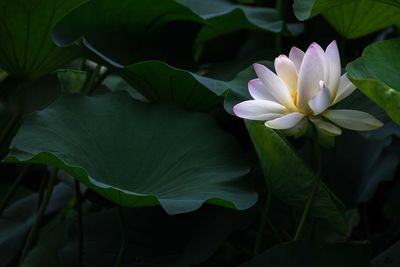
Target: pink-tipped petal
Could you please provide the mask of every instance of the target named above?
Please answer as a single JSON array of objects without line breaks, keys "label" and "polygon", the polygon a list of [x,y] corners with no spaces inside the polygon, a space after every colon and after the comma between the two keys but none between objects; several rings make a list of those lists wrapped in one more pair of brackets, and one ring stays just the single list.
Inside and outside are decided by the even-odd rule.
[{"label": "pink-tipped petal", "polygon": [[312,98],[308,101],[308,104],[311,109],[312,110],[314,115],[318,115],[324,111],[330,106],[331,102],[330,94],[329,90],[322,80],[321,82],[320,80],[320,91]]},{"label": "pink-tipped petal", "polygon": [[235,115],[241,118],[253,120],[258,120],[265,121],[269,120],[274,119],[283,115],[287,111],[285,107],[275,102],[270,101],[266,100],[250,100],[239,103],[232,108],[235,114]]},{"label": "pink-tipped petal", "polygon": [[353,93],[356,88],[356,86],[347,78],[347,74],[346,73],[341,76],[340,81],[336,95],[336,96],[332,104],[335,104],[339,102],[347,97],[352,93]]},{"label": "pink-tipped petal", "polygon": [[289,129],[296,126],[305,116],[304,114],[297,112],[293,112],[278,118],[271,120],[265,122],[265,125],[270,128],[277,129]]},{"label": "pink-tipped petal", "polygon": [[327,67],[327,70],[325,74],[325,82],[330,91],[331,97],[333,99],[335,98],[341,74],[341,66],[340,57],[336,41],[332,41],[328,46],[325,51]]},{"label": "pink-tipped petal", "polygon": [[279,78],[284,81],[284,82],[289,89],[292,95],[296,93],[297,87],[297,81],[298,77],[296,68],[294,64],[288,57],[284,55],[280,55],[280,56],[276,58],[274,64],[276,72]]},{"label": "pink-tipped petal", "polygon": [[344,128],[351,129],[349,130],[364,131],[373,130],[382,126],[384,124],[368,113],[355,110],[328,110],[321,114],[326,118],[338,125]]},{"label": "pink-tipped petal", "polygon": [[253,65],[256,73],[259,78],[263,83],[269,93],[280,103],[285,106],[289,108],[295,108],[292,98],[290,94],[289,90],[281,79],[274,73],[266,67],[257,63]]},{"label": "pink-tipped petal", "polygon": [[317,44],[313,43],[307,50],[300,68],[298,84],[297,97],[297,106],[300,110],[305,112],[309,112],[308,102],[313,96],[317,94],[320,89],[319,86],[319,81],[324,80],[324,75],[325,53],[321,47]]},{"label": "pink-tipped petal", "polygon": [[303,51],[296,47],[292,47],[292,48],[289,53],[289,58],[294,64],[296,68],[297,72],[298,73],[299,73],[301,64],[302,64],[303,58],[305,53]]},{"label": "pink-tipped petal", "polygon": [[253,79],[248,82],[248,87],[250,95],[255,99],[265,100],[274,101],[276,102],[276,99],[269,93],[260,79]]}]

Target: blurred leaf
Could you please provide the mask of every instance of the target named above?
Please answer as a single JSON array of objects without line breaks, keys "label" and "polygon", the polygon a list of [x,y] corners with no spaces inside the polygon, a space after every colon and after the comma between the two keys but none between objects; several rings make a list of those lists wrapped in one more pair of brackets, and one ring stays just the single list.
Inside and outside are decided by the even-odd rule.
[{"label": "blurred leaf", "polygon": [[95,97],[85,97],[77,95],[64,96],[46,109],[32,114],[21,127],[11,146],[11,152],[5,161],[12,162],[34,162],[61,168],[101,195],[121,205],[134,207],[160,204],[170,214],[184,213],[197,209],[205,202],[241,209],[248,209],[257,201],[257,195],[250,189],[248,181],[241,177],[249,172],[249,165],[242,156],[242,152],[231,136],[222,131],[208,115],[197,113],[191,113],[169,106],[150,105],[133,100],[124,91]]},{"label": "blurred leaf", "polygon": [[[127,236],[128,244],[123,266],[167,266],[180,267],[191,266],[201,263],[211,256],[233,231],[240,230],[247,226],[251,221],[253,213],[249,211],[241,212],[220,207],[207,205],[196,211],[171,217],[158,207],[142,209],[124,209],[124,216],[127,227]],[[86,266],[92,266],[101,267],[114,266],[120,247],[120,235],[117,209],[113,208],[84,216],[84,251],[83,260]],[[68,223],[69,232],[68,243],[57,252],[61,261],[65,266],[77,266],[76,248],[77,246],[76,221],[72,219]]]},{"label": "blurred leaf", "polygon": [[334,1],[326,0],[295,0],[294,5],[294,11],[297,18],[301,20],[305,20],[321,13],[336,30],[343,36],[347,38],[355,38],[360,37],[384,28],[390,26],[398,24],[400,21],[400,16],[399,11],[400,5],[398,2],[391,0],[338,0]]},{"label": "blurred leaf", "polygon": [[120,76],[118,75],[108,75],[104,81],[103,80],[102,85],[106,87],[109,91],[114,92],[121,91],[125,91],[134,99],[144,102],[148,102],[148,99],[139,92],[134,88]]},{"label": "blurred leaf", "polygon": [[17,114],[26,114],[34,111],[39,110],[44,108],[54,101],[61,93],[61,88],[60,83],[56,75],[52,74],[53,75],[46,75],[28,83],[22,82],[15,80],[11,80],[4,83],[4,89],[9,92],[5,92],[7,95],[8,108]]},{"label": "blurred leaf", "polygon": [[393,219],[400,218],[400,182],[398,182],[389,188],[387,191],[386,196],[385,194],[385,199],[383,207],[382,212],[385,217],[389,219]]},{"label": "blurred leaf", "polygon": [[85,46],[112,65],[119,66],[128,65],[146,59],[159,59],[177,65],[186,65],[192,63],[192,45],[197,32],[205,21],[185,7],[173,1],[157,0],[143,0],[139,1],[121,0],[117,4],[112,0],[98,0],[86,3],[70,13],[57,23],[54,29],[53,36],[56,43],[61,46],[67,46],[82,37]]},{"label": "blurred leaf", "polygon": [[[15,193],[15,194],[12,198],[8,204],[9,205],[10,205],[15,202],[33,193],[32,190],[28,189],[27,187],[21,186],[20,186]],[[0,185],[0,196],[3,197],[4,197],[11,187],[11,184],[3,182],[1,182]]]},{"label": "blurred leaf", "polygon": [[224,94],[227,86],[224,82],[202,76],[183,70],[172,67],[160,61],[147,61],[128,66],[119,72],[132,86],[152,102],[160,103],[172,103],[189,110],[198,111],[202,111],[207,110],[223,100],[219,96]]},{"label": "blurred leaf", "polygon": [[349,77],[358,88],[385,111],[396,123],[400,124],[400,77],[399,73],[400,65],[400,53],[397,52],[400,50],[400,39],[394,39],[375,43],[369,46],[364,50],[363,57],[359,58],[346,66]]},{"label": "blurred leaf", "polygon": [[61,69],[57,70],[57,76],[60,82],[61,90],[64,93],[80,93],[84,84],[85,84],[86,78],[86,72],[72,69]]},{"label": "blurred leaf", "polygon": [[205,0],[201,1],[195,0],[178,0],[176,1],[190,8],[194,12],[209,22],[202,29],[197,37],[195,45],[197,48],[209,40],[215,38],[234,32],[242,30],[262,31],[273,32],[282,32],[283,23],[275,9],[262,7],[255,7],[237,4],[227,0]]},{"label": "blurred leaf", "polygon": [[400,136],[400,126],[391,121],[384,111],[366,96],[357,89],[347,98],[335,105],[334,109],[353,109],[363,111],[373,115],[384,123],[383,127],[372,131],[358,132],[348,130],[344,131],[342,135],[336,139],[336,144],[334,149],[325,153],[326,160],[325,171],[325,176],[330,183],[329,184],[347,205],[353,207],[357,207],[360,202],[366,202],[370,201],[381,182],[393,179],[397,167],[399,163],[400,157],[398,152],[399,146],[396,141]]},{"label": "blurred leaf", "polygon": [[[296,207],[303,210],[310,194],[315,176],[311,169],[298,157],[287,141],[273,130],[268,128],[262,123],[251,121],[246,121],[246,125],[253,143],[266,178],[272,194],[289,205]],[[321,182],[317,191],[310,209],[310,215],[337,233],[345,237],[350,233],[350,226],[348,222],[345,207],[341,202],[328,188],[325,184]]]},{"label": "blurred leaf", "polygon": [[346,3],[350,3],[355,0],[337,0],[333,1],[329,0],[294,0],[294,2],[293,6],[294,12],[297,18],[302,21],[311,18],[320,13],[324,10],[326,10],[333,7],[342,5]]},{"label": "blurred leaf", "polygon": [[323,11],[323,15],[334,28],[343,36],[347,38],[358,38],[389,26],[395,25],[400,22],[400,9],[394,7],[375,0],[358,0],[344,4],[338,7],[334,7]]},{"label": "blurred leaf", "polygon": [[5,71],[2,69],[0,69],[0,83],[10,75]]},{"label": "blurred leaf", "polygon": [[347,204],[353,207],[357,207],[360,202],[367,202],[371,200],[380,184],[384,181],[392,180],[400,160],[400,156],[398,152],[399,147],[391,136],[384,139],[367,139],[357,133],[351,132],[344,132],[336,141],[335,149],[326,153],[327,163],[325,167],[326,170],[325,175],[331,181],[332,185],[335,190]]},{"label": "blurred leaf", "polygon": [[[33,223],[36,212],[36,205],[38,197],[38,194],[36,193],[19,200],[8,207],[0,218],[0,267],[4,267],[12,261],[14,257],[20,254],[23,245],[25,240],[25,237]],[[65,206],[72,193],[69,187],[61,184],[55,186],[53,193],[46,211],[46,215],[49,215],[53,214]]]},{"label": "blurred leaf", "polygon": [[263,266],[274,267],[339,267],[367,267],[369,263],[369,249],[367,245],[354,243],[332,243],[328,244],[305,241],[296,241],[277,245],[261,254],[252,260],[241,265],[238,267],[259,267]]},{"label": "blurred leaf", "polygon": [[396,267],[400,265],[400,241],[399,241],[390,247],[385,251],[373,259],[369,267]]},{"label": "blurred leaf", "polygon": [[47,266],[56,267],[62,267],[62,265],[57,254],[58,249],[64,246],[67,241],[67,229],[66,225],[62,223],[60,218],[56,216],[56,218],[43,228],[40,232],[37,242],[26,257],[22,264],[19,266],[24,267],[43,267]]},{"label": "blurred leaf", "polygon": [[54,25],[57,21],[74,8],[87,1],[85,0],[1,0],[0,3],[0,64],[6,71],[13,75],[28,79],[35,79],[51,71],[77,56],[77,51],[73,48],[59,48],[55,46],[51,38],[51,32]]}]

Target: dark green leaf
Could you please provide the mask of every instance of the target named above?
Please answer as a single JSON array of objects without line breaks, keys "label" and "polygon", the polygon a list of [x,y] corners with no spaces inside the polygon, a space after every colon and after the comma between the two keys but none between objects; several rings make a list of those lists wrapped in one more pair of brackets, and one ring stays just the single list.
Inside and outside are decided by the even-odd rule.
[{"label": "dark green leaf", "polygon": [[[251,121],[246,121],[246,125],[260,161],[265,177],[267,178],[271,193],[284,202],[303,210],[310,194],[315,176],[309,167],[297,156],[295,151],[290,146],[286,140],[273,130],[266,127],[262,123]],[[320,183],[310,209],[310,215],[320,221],[325,225],[340,235],[345,236],[349,234],[350,226],[347,220],[344,206],[327,187],[324,183]]]},{"label": "dark green leaf", "polygon": [[131,64],[144,59],[161,59],[172,64],[184,65],[190,63],[192,59],[192,46],[196,33],[205,21],[185,7],[173,1],[157,0],[143,0],[139,1],[121,0],[117,4],[112,0],[98,0],[89,2],[76,9],[63,18],[54,28],[54,39],[58,45],[63,46],[69,45],[83,36],[84,45],[109,63],[118,66]]},{"label": "dark green leaf", "polygon": [[296,0],[294,4],[294,10],[298,19],[305,20],[321,13],[336,30],[342,35],[347,38],[355,38],[360,37],[384,28],[390,26],[398,24],[400,21],[399,9],[400,5],[398,2],[389,0],[338,0],[334,1],[326,0]]},{"label": "dark green leaf", "polygon": [[11,152],[5,161],[12,162],[30,162],[41,163],[61,168],[101,195],[121,205],[136,207],[160,204],[170,214],[188,212],[196,209],[206,202],[242,209],[248,208],[255,203],[257,196],[248,186],[249,180],[245,181],[240,177],[249,172],[249,165],[242,156],[242,152],[232,137],[220,130],[216,124],[208,115],[188,112],[169,106],[151,105],[133,100],[124,91],[96,97],[87,97],[72,95],[63,97],[46,109],[32,114],[24,123],[11,145]]},{"label": "dark green leaf", "polygon": [[[29,196],[19,200],[7,208],[0,219],[0,267],[4,267],[12,261],[14,257],[20,254],[26,235],[33,223],[35,217],[38,194],[33,194]],[[72,193],[70,189],[64,185],[57,185],[54,190],[47,209],[46,211],[46,215],[53,214],[65,206]]]},{"label": "dark green leaf", "polygon": [[[177,216],[170,216],[158,207],[143,209],[124,209],[124,216],[127,227],[126,237],[128,241],[127,250],[124,260],[124,266],[162,266],[185,267],[199,264],[212,256],[224,240],[234,231],[244,228],[252,220],[251,211],[240,212],[230,209],[207,205],[197,211]],[[115,265],[121,242],[117,208],[90,214],[84,217],[84,251],[83,260],[86,266],[106,267]],[[57,252],[61,261],[65,266],[77,266],[76,247],[77,249],[76,218],[72,218],[68,223],[69,227],[69,235],[67,244]]]},{"label": "dark green leaf", "polygon": [[399,241],[393,245],[385,251],[373,259],[369,267],[396,267],[400,265],[400,241]]},{"label": "dark green leaf", "polygon": [[178,2],[190,8],[194,12],[210,23],[205,25],[200,32],[196,40],[196,45],[197,47],[209,40],[224,35],[241,30],[263,31],[272,32],[278,32],[282,31],[283,23],[275,9],[262,7],[255,7],[236,4],[228,0],[207,0],[203,1],[193,0],[178,0]]},{"label": "dark green leaf", "polygon": [[400,65],[400,54],[397,52],[400,51],[400,39],[393,39],[372,44],[365,49],[362,57],[351,63],[346,66],[349,77],[356,86],[373,101],[386,111],[386,112],[396,123],[400,124],[400,77],[399,73]]},{"label": "dark green leaf", "polygon": [[54,25],[57,21],[74,8],[87,1],[85,0],[0,0],[0,65],[10,74],[29,79],[34,79],[51,71],[70,60],[77,55],[77,51],[73,48],[59,48],[55,46],[51,38],[51,32]]},{"label": "dark green leaf", "polygon": [[228,86],[225,82],[205,77],[183,70],[172,67],[162,62],[156,61],[147,61],[128,66],[119,72],[132,86],[152,102],[174,103],[188,110],[200,111],[207,110],[223,100],[218,96],[223,95]]},{"label": "dark green leaf", "polygon": [[384,4],[375,0],[356,0],[351,2],[335,7],[324,10],[322,14],[335,29],[343,36],[347,38],[358,38],[389,26],[395,25],[400,23],[400,9],[390,5]]},{"label": "dark green leaf", "polygon": [[298,241],[278,245],[266,251],[249,262],[240,265],[240,267],[261,267],[265,266],[272,267],[341,267],[367,267],[369,263],[369,250],[368,246],[364,244],[348,243],[336,243],[328,244],[302,241]]},{"label": "dark green leaf", "polygon": [[333,1],[329,0],[294,0],[294,6],[293,4],[294,12],[295,14],[298,19],[302,21],[310,18],[315,16],[323,11],[336,6],[336,7],[346,3],[349,3],[355,0],[337,0]]},{"label": "dark green leaf", "polygon": [[58,249],[64,246],[67,240],[67,228],[66,224],[63,224],[60,218],[58,216],[41,230],[36,244],[29,253],[21,265],[21,267],[43,267],[47,266],[56,267],[63,267],[57,254]]}]

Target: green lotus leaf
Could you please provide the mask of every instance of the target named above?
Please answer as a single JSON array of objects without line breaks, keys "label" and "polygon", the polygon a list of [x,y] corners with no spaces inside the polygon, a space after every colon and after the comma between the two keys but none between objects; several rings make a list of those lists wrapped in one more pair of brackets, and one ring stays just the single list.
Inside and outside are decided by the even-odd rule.
[{"label": "green lotus leaf", "polygon": [[121,205],[133,207],[151,206],[159,204],[170,214],[184,213],[197,209],[205,202],[246,210],[256,202],[257,196],[249,184],[250,180],[242,177],[249,172],[250,166],[233,138],[218,127],[212,118],[205,114],[189,112],[167,105],[153,105],[133,100],[126,92],[117,92],[101,96],[87,97],[76,95],[64,96],[44,110],[34,113],[27,118],[12,142],[9,155],[4,161],[11,162],[23,162],[40,163],[61,168],[99,194]]}]

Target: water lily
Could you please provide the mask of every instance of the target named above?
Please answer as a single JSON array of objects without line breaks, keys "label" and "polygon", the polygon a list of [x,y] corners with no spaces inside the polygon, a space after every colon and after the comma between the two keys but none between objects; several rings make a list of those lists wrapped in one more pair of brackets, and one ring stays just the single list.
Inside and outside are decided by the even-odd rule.
[{"label": "water lily", "polygon": [[281,55],[275,59],[274,63],[276,74],[261,64],[254,64],[253,66],[258,78],[249,81],[248,85],[249,93],[255,99],[242,102],[234,106],[234,113],[239,117],[252,120],[265,121],[265,126],[270,128],[286,130],[288,135],[298,135],[304,133],[310,120],[322,133],[334,136],[340,135],[342,131],[339,127],[359,131],[372,130],[382,126],[381,122],[369,114],[361,111],[345,109],[328,109],[351,94],[356,88],[347,77],[346,74],[341,75],[341,67],[340,58],[336,42],[332,41],[325,51],[316,43],[311,44],[305,53],[294,46],[291,50],[289,56]]}]

